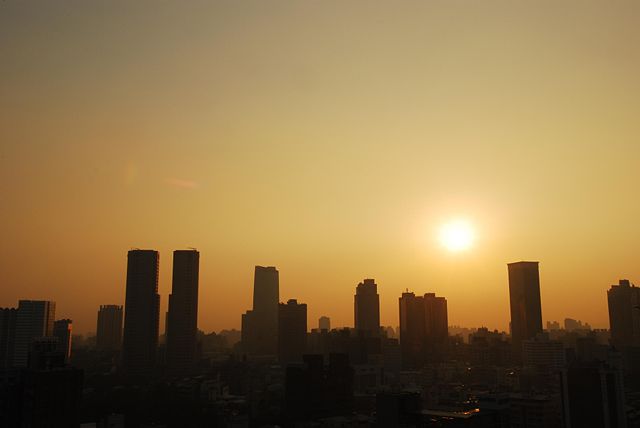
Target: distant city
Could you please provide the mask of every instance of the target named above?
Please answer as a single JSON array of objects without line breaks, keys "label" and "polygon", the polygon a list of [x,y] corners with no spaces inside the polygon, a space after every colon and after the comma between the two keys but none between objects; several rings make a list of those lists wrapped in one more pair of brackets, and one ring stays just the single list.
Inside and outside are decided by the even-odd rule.
[{"label": "distant city", "polygon": [[398,327],[381,325],[378,285],[369,277],[355,285],[353,327],[331,328],[331,318],[322,315],[314,328],[309,328],[306,303],[280,297],[277,267],[255,266],[252,307],[241,315],[241,329],[205,334],[197,326],[200,253],[196,250],[178,250],[173,252],[173,274],[164,334],[160,335],[159,254],[156,250],[129,250],[124,305],[108,301],[97,309],[96,336],[73,335],[73,322],[69,319],[55,320],[56,304],[52,301],[19,300],[17,308],[0,308],[0,366],[3,374],[0,395],[0,426],[13,427],[495,427],[640,427],[640,290],[624,278],[607,290],[610,330],[597,330],[579,320],[549,321],[543,329],[538,262],[524,261],[507,264],[510,304],[510,332],[449,326],[447,298],[428,292],[403,292],[398,299]]}]

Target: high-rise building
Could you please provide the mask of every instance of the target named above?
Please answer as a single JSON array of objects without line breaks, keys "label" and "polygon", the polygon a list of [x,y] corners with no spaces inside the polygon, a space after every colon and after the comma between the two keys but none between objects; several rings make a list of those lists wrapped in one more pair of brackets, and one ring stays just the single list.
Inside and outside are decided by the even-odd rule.
[{"label": "high-rise building", "polygon": [[424,298],[408,291],[403,293],[399,300],[400,336],[400,342],[403,366],[406,368],[413,368],[420,367],[424,361],[425,357],[424,341],[425,333],[425,311]]},{"label": "high-rise building", "polygon": [[540,286],[538,262],[529,262],[524,261],[508,264],[509,287],[510,299],[511,325],[511,337],[515,358],[520,360],[522,355],[522,341],[535,338],[543,330],[542,323],[541,309]]},{"label": "high-rise building", "polygon": [[123,345],[122,354],[124,370],[130,374],[149,374],[156,362],[159,328],[159,312],[160,298],[158,291],[159,253],[153,250],[130,250],[128,254]]},{"label": "high-rise building", "polygon": [[302,362],[302,355],[306,353],[307,335],[307,304],[298,303],[296,299],[290,299],[286,304],[282,303],[279,304],[278,335],[278,358],[281,363],[296,362]]},{"label": "high-rise building", "polygon": [[71,356],[72,336],[72,328],[73,324],[71,319],[61,319],[54,322],[53,332],[53,336],[57,338],[58,344],[57,348],[60,352],[64,354],[65,362],[69,362]]},{"label": "high-rise building", "polygon": [[425,307],[425,339],[427,359],[435,361],[441,360],[444,356],[448,343],[448,319],[447,300],[443,297],[438,297],[433,293],[427,293],[423,296]]},{"label": "high-rise building", "polygon": [[242,346],[246,352],[256,355],[277,355],[279,296],[279,271],[274,267],[255,266],[253,308],[242,315]]},{"label": "high-rise building", "polygon": [[97,317],[96,345],[99,350],[111,352],[120,350],[122,345],[123,311],[123,307],[118,305],[101,305]]},{"label": "high-rise building", "polygon": [[330,318],[326,316],[321,316],[318,321],[318,329],[321,330],[325,330],[329,331],[331,328]]},{"label": "high-rise building", "polygon": [[167,334],[167,366],[172,370],[186,370],[191,368],[196,364],[197,342],[198,293],[199,277],[199,252],[195,250],[174,250],[172,293],[169,297],[169,307],[167,319],[168,324],[166,328]]},{"label": "high-rise building", "polygon": [[53,325],[55,317],[55,302],[47,301],[19,300],[16,322],[15,339],[13,362],[13,367],[27,367],[29,352],[33,341],[37,338],[53,336]]},{"label": "high-rise building", "polygon": [[15,341],[17,310],[16,308],[0,308],[0,369],[10,367],[13,363],[13,357]]},{"label": "high-rise building", "polygon": [[380,332],[379,297],[377,290],[377,285],[374,279],[366,279],[357,285],[354,297],[354,318],[355,328],[358,333],[367,336],[378,336]]},{"label": "high-rise building", "polygon": [[624,279],[619,281],[619,285],[613,285],[607,292],[611,337],[611,343],[620,350],[632,346],[640,346],[640,288],[634,286],[627,280]]},{"label": "high-rise building", "polygon": [[403,365],[407,368],[416,368],[429,361],[437,361],[443,358],[448,342],[448,319],[447,302],[444,297],[438,297],[433,293],[427,293],[423,296],[417,296],[413,293],[406,291],[399,300],[400,330],[400,344],[402,352]]}]

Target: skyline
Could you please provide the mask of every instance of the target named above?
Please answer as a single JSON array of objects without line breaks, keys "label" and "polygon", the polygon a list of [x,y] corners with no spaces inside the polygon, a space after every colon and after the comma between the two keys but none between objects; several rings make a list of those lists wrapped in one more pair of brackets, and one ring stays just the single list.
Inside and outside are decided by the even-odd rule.
[{"label": "skyline", "polygon": [[[351,307],[354,311],[352,315],[352,322],[350,323],[335,325],[331,313],[324,313],[314,318],[311,316],[307,316],[307,321],[309,324],[308,332],[312,330],[315,321],[318,321],[320,318],[327,317],[332,320],[331,323],[337,328],[352,328],[357,330],[353,319],[353,315],[358,313],[357,304],[355,308]],[[537,273],[539,269],[539,262],[525,261],[507,263],[507,281],[508,285],[507,291],[508,297],[511,293],[510,288],[511,287],[510,270],[513,265],[534,265],[536,273],[536,281],[540,281],[537,278]],[[159,312],[160,316],[158,321],[159,327],[159,334],[162,335],[166,334],[166,317],[169,312],[168,304],[163,316],[162,294],[160,292],[160,305]],[[474,325],[466,325],[453,322],[448,322],[449,327],[460,327],[476,329],[479,328],[489,328],[489,330],[498,330],[509,334],[510,327],[504,329],[497,327],[493,327],[486,324]],[[375,278],[367,278],[359,282],[355,285],[356,293],[355,298],[359,297],[358,293],[363,284],[372,285],[375,291],[377,287]],[[200,325],[200,315],[203,310],[195,310],[200,313],[198,314],[197,329],[204,331],[217,331],[234,329],[239,331],[243,329],[240,327],[233,326],[220,328],[216,330],[207,330]],[[569,316],[564,316],[553,319],[548,319],[543,316],[540,325],[540,329],[544,325],[546,330],[549,322],[558,322],[562,325],[562,321],[568,318],[575,320]],[[137,248],[132,248],[129,252],[136,250],[139,253],[153,253],[158,259],[158,266],[159,264],[160,254],[157,250]],[[396,313],[397,323],[386,323],[380,320],[380,328],[387,327],[399,328],[400,324],[399,313]],[[199,259],[200,252],[194,248],[175,250],[173,252],[175,258],[175,253],[195,253]],[[98,313],[105,307],[118,307],[122,308],[124,304],[120,305],[117,303],[106,303],[100,305]],[[280,306],[291,301],[300,300],[296,297],[292,297],[284,298],[280,295]],[[407,293],[417,293],[418,297],[422,295],[422,291],[418,291],[407,288],[401,291],[401,296]],[[607,326],[591,325],[591,329],[609,329],[609,316],[607,312]],[[265,267],[267,266],[254,265],[255,269],[268,270],[278,268],[274,266]],[[541,297],[541,292],[534,300],[540,300],[541,307],[544,307],[544,301]],[[81,334],[89,333],[94,334],[96,333],[95,329],[89,329],[85,331],[80,331]],[[620,283],[625,282],[628,284],[633,284],[633,281],[626,279],[619,279]],[[39,299],[33,299],[19,298],[18,301],[30,301]],[[506,317],[513,317],[513,306]],[[425,295],[436,295],[431,290],[427,290]],[[592,323],[587,319],[581,319],[578,321],[585,321],[587,326]],[[198,298],[195,303],[198,308],[202,303]],[[251,298],[254,302],[255,307],[255,295],[251,291]],[[171,267],[174,277],[176,268],[172,265]],[[56,305],[55,299],[47,299],[55,305]],[[275,270],[277,276],[279,276],[279,271]],[[608,297],[608,289],[604,291]],[[375,313],[382,312],[379,308]],[[615,282],[610,286],[616,286]],[[166,298],[169,299],[170,295],[169,293]],[[241,312],[241,317],[245,317]],[[173,277],[172,285],[175,280]],[[12,307],[10,304],[6,307]],[[78,332],[77,328],[73,329]],[[294,292],[293,296],[297,295]],[[379,297],[379,294],[374,295]],[[255,281],[253,286],[255,288]]]},{"label": "skyline", "polygon": [[[277,266],[281,273],[281,294],[308,304],[309,326],[321,315],[329,315],[334,326],[352,325],[352,288],[363,278],[374,278],[379,287],[381,324],[398,326],[396,299],[405,289],[430,291],[448,298],[450,324],[508,330],[509,303],[506,264],[518,260],[540,260],[542,320],[582,319],[595,327],[608,327],[606,290],[621,278],[640,282],[640,269],[635,252],[640,236],[640,202],[634,184],[640,180],[640,97],[640,3],[604,4],[593,0],[543,3],[418,1],[390,4],[371,2],[281,2],[268,6],[255,2],[167,3],[0,2],[0,241],[0,306],[14,306],[19,299],[55,300],[60,318],[72,318],[76,332],[94,331],[96,311],[103,304],[125,305],[126,251],[133,246],[160,251],[161,314],[166,313],[171,284],[171,251],[195,246],[201,253],[199,328],[208,331],[240,327],[240,314],[250,307],[253,266]],[[452,254],[437,239],[442,225],[465,218],[476,231],[472,248]]]}]

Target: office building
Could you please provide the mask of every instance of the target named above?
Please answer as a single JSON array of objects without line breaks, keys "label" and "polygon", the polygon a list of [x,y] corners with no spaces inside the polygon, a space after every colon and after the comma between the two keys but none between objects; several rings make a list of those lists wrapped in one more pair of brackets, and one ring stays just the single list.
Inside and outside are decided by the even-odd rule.
[{"label": "office building", "polygon": [[354,320],[355,328],[358,333],[367,336],[378,336],[380,332],[380,309],[379,296],[377,292],[377,285],[374,279],[366,279],[357,285],[354,297]]},{"label": "office building", "polygon": [[58,350],[63,353],[65,362],[68,363],[70,359],[71,355],[72,337],[72,328],[73,324],[71,319],[61,319],[54,322],[53,332],[53,336],[57,339],[58,345]]},{"label": "office building", "polygon": [[307,335],[307,304],[298,303],[296,299],[290,299],[286,304],[282,303],[279,304],[278,335],[278,358],[281,363],[298,362],[302,362],[302,355],[306,353]]},{"label": "office building", "polygon": [[508,264],[511,321],[511,337],[515,360],[520,360],[522,356],[522,341],[534,338],[543,330],[542,326],[540,286],[538,262],[524,262],[512,263]]},{"label": "office building", "polygon": [[318,321],[318,329],[321,330],[325,330],[329,331],[331,328],[330,318],[326,316],[321,316]]},{"label": "office building", "polygon": [[640,288],[634,286],[627,280],[619,280],[619,285],[612,285],[607,292],[611,339],[611,344],[620,350],[624,349],[631,346],[636,347],[640,346]]},{"label": "office building", "polygon": [[255,266],[254,279],[253,308],[242,315],[242,344],[244,351],[254,355],[277,355],[278,341],[279,286],[279,271],[274,267]]},{"label": "office building", "polygon": [[186,370],[191,368],[196,364],[197,340],[198,299],[199,277],[199,252],[195,250],[174,250],[172,292],[169,298],[169,306],[166,331],[167,335],[167,365],[170,370]]},{"label": "office building", "polygon": [[98,350],[109,352],[120,351],[122,344],[123,314],[123,307],[116,305],[101,305],[97,315],[96,345]]},{"label": "office building", "polygon": [[32,342],[37,338],[53,336],[53,325],[55,317],[55,302],[48,301],[20,300],[16,317],[15,344],[14,346],[13,367],[26,367],[28,363],[28,357]]},{"label": "office building", "polygon": [[160,298],[158,291],[159,253],[153,250],[130,250],[128,254],[123,344],[122,355],[123,365],[126,372],[133,375],[145,375],[150,373],[155,365],[158,341],[159,327],[159,312]]},{"label": "office building", "polygon": [[15,341],[17,310],[16,308],[0,308],[0,369],[12,366],[13,362],[13,356]]}]

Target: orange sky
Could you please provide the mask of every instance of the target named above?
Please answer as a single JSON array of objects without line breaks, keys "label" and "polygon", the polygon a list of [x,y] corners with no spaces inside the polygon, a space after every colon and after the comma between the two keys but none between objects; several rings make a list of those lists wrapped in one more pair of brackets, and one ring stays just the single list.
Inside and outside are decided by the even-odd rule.
[{"label": "orange sky", "polygon": [[[435,292],[448,298],[450,324],[507,329],[509,315],[506,262],[540,260],[543,320],[579,319],[607,328],[606,289],[620,278],[640,281],[637,247],[640,236],[640,119],[640,3],[633,1],[375,1],[31,2],[7,0],[0,3],[0,306],[15,306],[19,298],[56,300],[58,317],[73,317],[77,332],[93,331],[99,304],[123,304],[127,249],[136,247],[160,250],[162,313],[170,290],[171,250],[195,246],[201,251],[200,329],[239,328],[240,314],[250,306],[254,264],[276,265],[280,271],[282,300],[295,297],[309,305],[309,326],[316,326],[319,315],[330,315],[333,326],[352,325],[354,287],[365,277],[374,277],[379,285],[382,323],[397,326],[398,296],[406,287],[418,293]],[[439,225],[459,216],[470,219],[479,235],[472,250],[450,254],[436,242]]]}]

